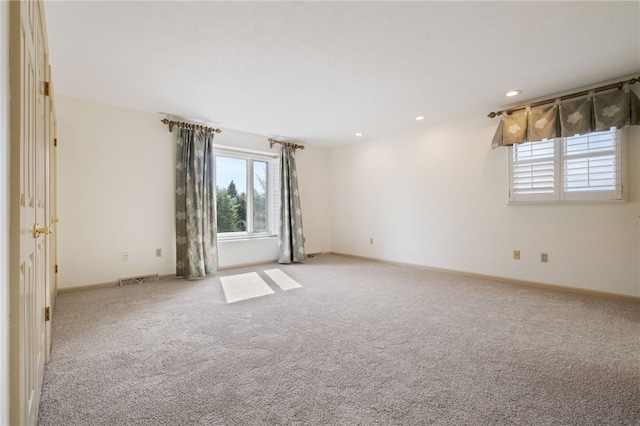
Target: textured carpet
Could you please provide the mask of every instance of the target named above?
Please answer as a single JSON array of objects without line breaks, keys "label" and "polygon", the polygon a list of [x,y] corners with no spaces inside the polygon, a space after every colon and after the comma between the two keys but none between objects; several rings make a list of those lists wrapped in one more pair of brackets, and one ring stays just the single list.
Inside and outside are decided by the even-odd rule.
[{"label": "textured carpet", "polygon": [[[229,271],[198,281],[167,280],[59,295],[53,325],[53,358],[46,367],[39,419],[39,425],[541,425],[640,425],[640,307],[639,303],[506,284],[486,280],[328,255],[311,259],[304,265],[274,265]],[[227,304],[219,277],[256,272],[275,293]],[[264,271],[278,268],[302,286],[284,292]]]}]

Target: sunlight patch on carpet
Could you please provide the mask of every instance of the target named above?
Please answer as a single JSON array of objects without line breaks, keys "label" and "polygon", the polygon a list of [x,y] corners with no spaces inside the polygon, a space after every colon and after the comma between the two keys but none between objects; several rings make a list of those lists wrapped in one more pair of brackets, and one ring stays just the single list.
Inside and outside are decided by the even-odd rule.
[{"label": "sunlight patch on carpet", "polygon": [[255,272],[229,276],[225,276],[220,278],[227,303],[231,303],[258,297],[274,293],[274,292],[260,276]]},{"label": "sunlight patch on carpet", "polygon": [[283,272],[279,269],[271,269],[263,271],[283,290],[288,290],[296,288],[301,288],[302,286],[297,282]]}]

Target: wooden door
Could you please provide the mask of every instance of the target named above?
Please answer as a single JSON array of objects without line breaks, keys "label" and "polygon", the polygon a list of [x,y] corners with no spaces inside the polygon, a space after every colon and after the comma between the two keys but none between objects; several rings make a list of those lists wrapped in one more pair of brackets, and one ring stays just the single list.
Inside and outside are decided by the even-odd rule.
[{"label": "wooden door", "polygon": [[10,202],[11,206],[10,295],[10,423],[17,425],[35,425],[37,421],[46,350],[45,306],[48,269],[47,256],[47,209],[49,194],[48,144],[46,127],[47,101],[46,63],[47,55],[44,25],[43,4],[38,1],[20,1],[10,3],[10,67],[11,163],[12,173]]},{"label": "wooden door", "polygon": [[[38,29],[34,33],[35,37],[36,61],[35,65],[36,71],[36,106],[34,129],[36,138],[34,142],[36,167],[33,176],[36,186],[35,193],[36,225],[44,230],[38,236],[34,236],[36,243],[35,297],[38,299],[36,303],[39,309],[37,330],[38,334],[34,355],[37,369],[44,371],[44,364],[47,358],[47,328],[45,322],[46,297],[50,279],[48,272],[50,266],[48,262],[49,230],[48,226],[49,220],[48,216],[49,192],[48,184],[49,164],[49,152],[47,106],[49,84],[47,80],[47,53],[45,49],[44,29],[41,21],[43,8],[41,3],[37,3],[35,25]],[[40,375],[36,384],[39,390],[42,376]]]},{"label": "wooden door", "polygon": [[57,293],[57,224],[58,220],[57,215],[56,195],[57,191],[57,163],[56,150],[57,144],[55,110],[53,100],[53,90],[51,82],[51,67],[47,64],[47,81],[49,82],[48,95],[46,99],[46,124],[45,128],[46,132],[46,145],[47,149],[45,161],[47,168],[46,176],[49,180],[47,185],[45,181],[46,191],[46,206],[45,217],[49,222],[49,229],[48,238],[46,238],[46,261],[45,306],[48,307],[49,317],[49,321],[45,321],[45,363],[49,362],[51,355],[51,338],[52,320],[54,309],[55,297]]}]

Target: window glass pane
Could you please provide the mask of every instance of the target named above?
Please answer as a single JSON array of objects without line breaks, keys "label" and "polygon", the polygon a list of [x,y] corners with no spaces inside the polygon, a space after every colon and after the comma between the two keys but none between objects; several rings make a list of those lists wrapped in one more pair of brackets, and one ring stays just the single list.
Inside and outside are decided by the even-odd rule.
[{"label": "window glass pane", "polygon": [[253,216],[253,232],[264,232],[268,230],[267,205],[267,162],[259,161],[254,161],[253,164]]},{"label": "window glass pane", "polygon": [[216,195],[217,223],[218,233],[229,232],[244,232],[247,228],[246,217],[247,219],[247,208],[246,201],[247,185],[246,181],[247,169],[247,160],[221,156],[216,156]]}]

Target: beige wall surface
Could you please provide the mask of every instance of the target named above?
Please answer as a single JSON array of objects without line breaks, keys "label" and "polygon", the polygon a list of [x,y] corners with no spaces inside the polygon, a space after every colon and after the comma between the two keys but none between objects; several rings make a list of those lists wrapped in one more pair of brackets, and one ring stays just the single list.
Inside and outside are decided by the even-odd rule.
[{"label": "beige wall surface", "polygon": [[[311,146],[296,153],[307,253],[335,252],[424,266],[621,294],[640,296],[640,233],[638,215],[640,208],[640,127],[627,129],[626,203],[508,205],[508,148],[489,148],[497,123],[480,113],[398,135],[327,150]],[[151,273],[174,274],[175,253],[173,208],[174,166],[174,136],[160,122],[161,116],[59,96],[57,100],[59,131],[60,288],[66,288],[115,281],[120,277]],[[273,237],[254,241],[225,241],[220,243],[220,267],[226,267],[275,260],[277,243]],[[271,153],[266,137],[225,129],[215,139],[216,144]],[[521,250],[521,260],[512,260],[512,250]],[[549,253],[549,263],[540,263],[541,252]],[[156,259],[155,248],[162,248],[164,256]],[[129,261],[121,260],[123,250],[129,253]]]},{"label": "beige wall surface", "polygon": [[[59,242],[59,285],[61,289],[116,281],[120,278],[154,273],[175,274],[175,227],[174,223],[175,137],[160,121],[164,115],[135,111],[57,95],[58,132]],[[308,251],[330,251],[327,223],[329,203],[328,150],[310,147],[297,153],[299,183]],[[220,268],[275,260],[277,256],[277,238],[264,238],[252,240],[220,241],[219,246]],[[214,144],[275,154],[279,151],[269,149],[267,137],[225,129],[215,137]],[[163,257],[155,257],[157,247],[162,249]],[[122,261],[122,252],[128,252],[128,260]]]},{"label": "beige wall surface", "polygon": [[[640,130],[638,126],[627,128],[627,203],[585,204],[508,205],[508,148],[491,149],[491,142],[498,120],[489,120],[481,111],[474,115],[462,117],[427,128],[416,127],[413,133],[382,138],[363,144],[351,144],[331,151],[332,183],[332,247],[335,252],[445,269],[640,297],[639,245],[640,175]],[[513,260],[513,250],[521,250],[521,260]],[[540,263],[540,255],[548,252],[548,263]]]},{"label": "beige wall surface", "polygon": [[[122,277],[155,273],[164,274],[175,273],[174,263],[175,253],[172,237],[174,231],[173,214],[173,148],[171,135],[160,122],[160,116],[57,96],[56,100],[58,123],[58,199],[59,289],[115,281]],[[163,248],[164,257],[155,257],[155,248]],[[128,261],[122,261],[122,252],[128,252]]]}]

